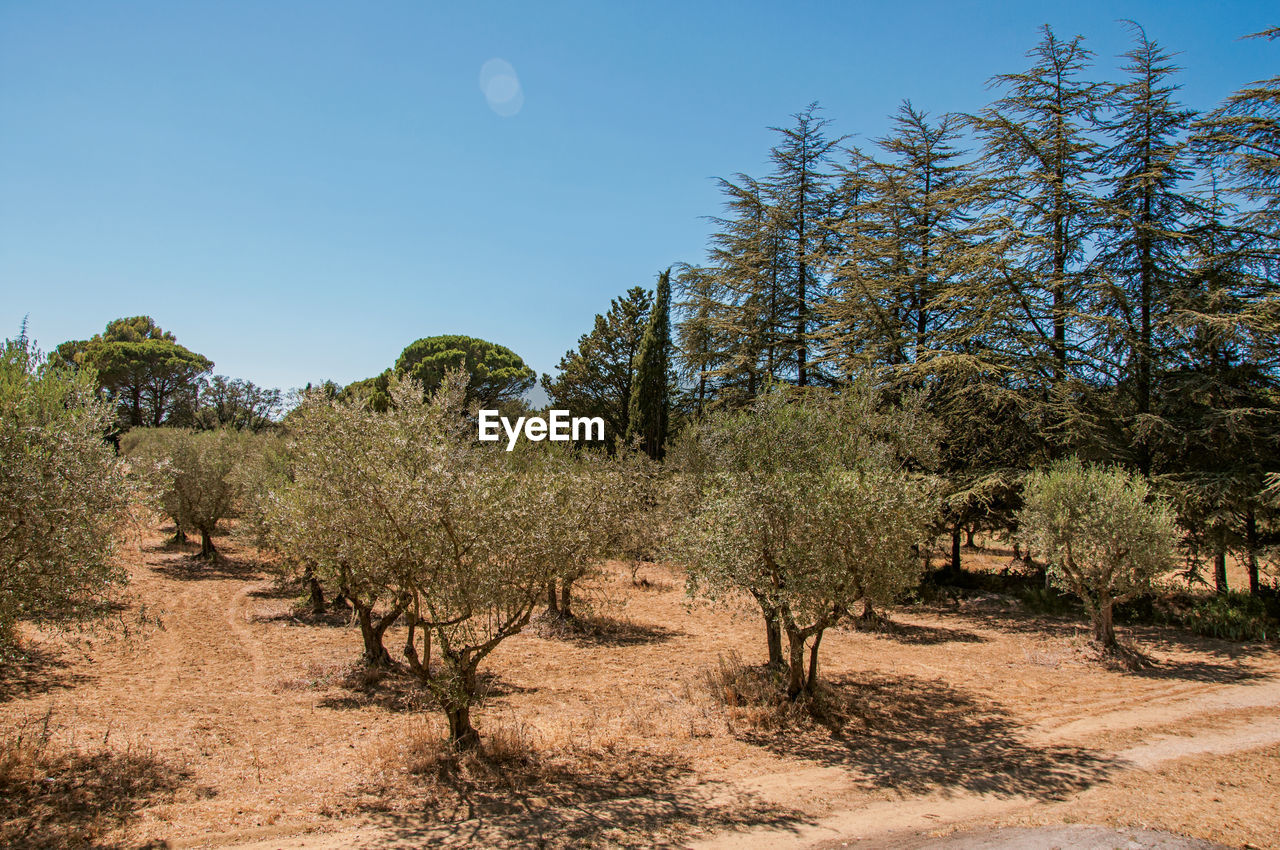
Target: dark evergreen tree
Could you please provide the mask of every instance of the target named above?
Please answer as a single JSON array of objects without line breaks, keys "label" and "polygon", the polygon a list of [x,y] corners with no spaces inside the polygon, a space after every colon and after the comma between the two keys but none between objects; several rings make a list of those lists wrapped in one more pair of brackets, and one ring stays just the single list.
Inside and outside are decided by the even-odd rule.
[{"label": "dark evergreen tree", "polygon": [[630,401],[626,441],[630,446],[635,440],[650,457],[660,460],[664,452],[670,415],[671,370],[670,293],[670,268],[659,275],[654,303],[636,356],[635,375]]},{"label": "dark evergreen tree", "polygon": [[1158,371],[1169,362],[1170,328],[1168,310],[1186,272],[1187,226],[1196,204],[1184,185],[1191,173],[1185,139],[1194,114],[1174,101],[1177,86],[1170,79],[1179,69],[1138,24],[1132,24],[1136,46],[1125,55],[1128,80],[1116,89],[1114,114],[1105,127],[1114,140],[1101,159],[1110,193],[1102,200],[1097,282],[1107,329],[1094,361],[1118,387],[1115,423],[1122,436],[1114,451],[1125,454],[1144,475],[1151,471],[1153,430],[1157,427],[1153,395]]},{"label": "dark evergreen tree", "polygon": [[544,374],[542,382],[554,407],[567,409],[577,416],[600,416],[605,422],[607,444],[611,452],[628,431],[631,398],[640,343],[647,325],[653,300],[651,293],[641,287],[632,287],[622,297],[613,299],[606,315],[596,315],[592,331],[580,337],[577,349],[566,353],[560,360],[556,378]]},{"label": "dark evergreen tree", "polygon": [[968,291],[961,295],[966,315],[958,325],[969,340],[979,340],[991,369],[1008,372],[1010,382],[1024,393],[1023,404],[1037,408],[1035,415],[1046,437],[1061,445],[1090,441],[1094,424],[1087,390],[1097,376],[1092,363],[1099,328],[1093,316],[1090,250],[1097,232],[1097,202],[1094,181],[1101,146],[1097,134],[1100,112],[1106,105],[1106,87],[1083,77],[1092,58],[1079,36],[1063,42],[1046,25],[1041,42],[1027,55],[1034,61],[1026,72],[997,76],[991,82],[1005,89],[1005,95],[970,120],[981,141],[986,196],[982,268],[970,271]]}]

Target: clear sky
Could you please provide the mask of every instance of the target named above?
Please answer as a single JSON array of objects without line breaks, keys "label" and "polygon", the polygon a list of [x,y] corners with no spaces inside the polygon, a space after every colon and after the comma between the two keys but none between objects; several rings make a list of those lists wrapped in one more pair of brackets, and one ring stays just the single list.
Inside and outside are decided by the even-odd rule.
[{"label": "clear sky", "polygon": [[24,315],[42,348],[98,332],[112,318],[146,313],[214,363],[216,372],[285,388],[328,377],[344,383],[380,372],[412,339],[458,332],[506,344],[540,372],[549,371],[612,297],[677,261],[699,261],[720,199],[711,178],[741,171],[763,175],[772,126],[817,99],[837,131],[874,139],[903,97],[932,112],[977,110],[991,98],[984,84],[992,74],[1022,70],[1043,22],[1064,36],[1082,33],[1108,75],[1129,42],[1119,18],[1136,18],[1160,44],[1181,52],[1185,102],[1207,108],[1244,83],[1278,72],[1280,43],[1237,39],[1280,22],[1275,2],[828,2],[319,2],[229,2],[0,0],[0,336],[14,336]]}]

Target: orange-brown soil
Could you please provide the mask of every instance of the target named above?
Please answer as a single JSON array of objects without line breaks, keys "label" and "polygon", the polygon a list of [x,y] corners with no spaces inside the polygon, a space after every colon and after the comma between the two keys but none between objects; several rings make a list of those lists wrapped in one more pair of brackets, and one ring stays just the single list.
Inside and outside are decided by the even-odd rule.
[{"label": "orange-brown soil", "polygon": [[[1162,829],[1237,846],[1280,847],[1280,654],[1270,645],[1207,641],[1167,627],[1125,630],[1156,664],[1137,673],[1107,668],[1090,657],[1081,620],[1033,615],[1002,599],[894,609],[891,631],[835,630],[822,643],[823,713],[782,723],[764,709],[726,707],[710,695],[718,662],[736,652],[747,665],[762,661],[763,631],[752,609],[688,601],[679,571],[646,563],[639,572],[649,586],[636,588],[620,564],[584,592],[592,616],[580,631],[535,626],[501,645],[482,669],[489,692],[476,725],[496,745],[498,763],[453,763],[441,757],[442,722],[404,678],[372,682],[358,670],[359,633],[339,617],[314,621],[253,550],[221,537],[226,560],[214,566],[192,559],[194,549],[167,547],[158,528],[125,556],[132,574],[132,606],[144,605],[161,623],[80,649],[29,628],[24,634],[31,661],[0,679],[0,734],[45,741],[41,763],[5,786],[0,845],[61,847],[80,837],[99,846],[250,846],[254,847],[445,846],[838,846],[986,827],[1084,823]],[[1009,558],[966,553],[978,566],[999,567]],[[404,633],[393,629],[385,643],[396,653]]]}]

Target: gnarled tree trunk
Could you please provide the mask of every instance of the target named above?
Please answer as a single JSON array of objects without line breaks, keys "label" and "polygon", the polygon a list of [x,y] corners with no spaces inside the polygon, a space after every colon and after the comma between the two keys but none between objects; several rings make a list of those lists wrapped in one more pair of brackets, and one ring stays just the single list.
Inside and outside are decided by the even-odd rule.
[{"label": "gnarled tree trunk", "polygon": [[201,548],[198,557],[212,561],[217,560],[219,556],[215,547],[212,541],[212,529],[204,528],[200,528],[201,542]]},{"label": "gnarled tree trunk", "polygon": [[358,603],[353,598],[352,602],[356,609],[364,646],[363,659],[369,667],[390,667],[391,658],[383,643],[383,637],[386,631],[399,617],[403,610],[399,607],[379,618],[375,618],[371,607]]}]

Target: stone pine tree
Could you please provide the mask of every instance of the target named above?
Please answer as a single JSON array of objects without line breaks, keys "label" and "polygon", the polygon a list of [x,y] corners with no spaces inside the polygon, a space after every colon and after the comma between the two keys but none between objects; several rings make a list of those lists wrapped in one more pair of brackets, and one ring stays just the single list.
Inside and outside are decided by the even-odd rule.
[{"label": "stone pine tree", "polygon": [[631,444],[635,439],[648,455],[656,460],[662,457],[665,447],[669,419],[671,386],[670,375],[671,341],[670,318],[670,268],[659,275],[655,297],[647,325],[636,356],[635,378],[630,399],[626,443]]},{"label": "stone pine tree", "polygon": [[179,344],[173,333],[162,330],[150,316],[138,316],[112,320],[102,333],[83,341],[69,341],[59,346],[51,358],[54,362],[93,370],[105,397],[118,409],[121,426],[128,427],[190,424],[181,420],[193,412],[200,379],[212,370],[213,362]]}]

